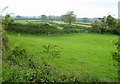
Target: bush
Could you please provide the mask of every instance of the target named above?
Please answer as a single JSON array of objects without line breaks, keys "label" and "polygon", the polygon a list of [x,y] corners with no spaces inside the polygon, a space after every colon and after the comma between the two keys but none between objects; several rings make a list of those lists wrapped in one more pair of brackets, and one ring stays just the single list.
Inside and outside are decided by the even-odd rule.
[{"label": "bush", "polygon": [[8,28],[9,26],[8,30],[17,32],[18,33],[24,33],[37,34],[54,34],[58,31],[60,30],[56,27],[58,26],[48,24],[46,23],[34,23],[30,22],[25,24],[19,23],[17,23],[9,24]]},{"label": "bush", "polygon": [[5,35],[5,31],[2,35],[2,50],[3,52],[9,50],[9,45],[7,36]]},{"label": "bush", "polygon": [[73,33],[86,32],[90,32],[91,28],[87,27],[80,26],[76,25],[69,25],[65,24],[63,25],[62,23],[61,27],[62,26],[64,31],[66,32],[64,33]]},{"label": "bush", "polygon": [[74,81],[75,76],[69,73],[64,73],[64,71],[62,71],[52,66],[53,65],[49,63],[49,64],[46,62],[42,62],[42,64],[35,63],[32,59],[31,55],[28,54],[26,50],[19,47],[15,47],[15,48],[9,51],[3,53],[3,81],[2,81],[3,83],[10,82],[65,82]]},{"label": "bush", "polygon": [[95,22],[97,23],[92,23],[91,26],[91,32],[98,33],[110,33],[111,30],[110,29],[107,25],[107,24],[100,22],[102,23],[99,23]]},{"label": "bush", "polygon": [[98,80],[99,79],[95,78],[85,75],[80,75],[80,76],[71,71],[72,72],[65,71],[58,68],[57,68],[51,64],[51,63],[47,61],[43,61],[41,60],[42,62],[38,64],[38,63],[33,61],[32,56],[33,55],[29,55],[27,51],[25,51],[27,50],[19,47],[14,47],[16,48],[10,49],[11,50],[3,53],[3,68],[2,72],[3,76],[2,82],[3,84],[6,83],[19,82],[17,83],[22,82],[28,82],[26,83],[31,82],[31,83],[38,82],[97,82]]},{"label": "bush", "polygon": [[[8,24],[8,29],[6,30],[13,31],[14,31],[18,33],[23,33],[38,34],[47,34],[48,35],[61,34],[68,33],[66,34],[70,33],[74,33],[85,32],[90,32],[91,30],[91,28],[87,27],[80,26],[76,25],[60,24],[54,23],[55,24],[51,23],[53,24],[43,23],[39,23],[29,22],[25,24],[21,23],[12,23]],[[61,29],[57,28],[59,27],[63,28]]]}]

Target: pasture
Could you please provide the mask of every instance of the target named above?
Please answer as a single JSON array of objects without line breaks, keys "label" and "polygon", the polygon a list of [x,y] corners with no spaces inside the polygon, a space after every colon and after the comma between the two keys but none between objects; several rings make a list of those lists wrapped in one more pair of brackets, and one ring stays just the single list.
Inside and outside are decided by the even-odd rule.
[{"label": "pasture", "polygon": [[[45,23],[43,21],[39,20],[16,20],[14,21],[20,23],[25,24],[29,22],[41,23]],[[91,27],[91,23],[83,22],[75,22],[77,23],[72,23],[72,25],[76,25],[86,27]],[[52,21],[52,23],[63,24],[68,24],[62,21]]]},{"label": "pasture", "polygon": [[11,47],[17,46],[21,46],[29,51],[29,53],[33,55],[33,57],[34,61],[39,62],[37,63],[41,62],[43,56],[44,55],[40,52],[43,51],[43,45],[52,44],[57,45],[59,50],[61,51],[61,53],[60,58],[51,59],[51,63],[55,66],[66,71],[69,71],[79,75],[83,73],[86,73],[92,76],[100,78],[101,80],[110,81],[117,81],[117,73],[116,69],[113,65],[114,61],[113,63],[111,52],[113,52],[116,48],[114,44],[114,43],[117,39],[117,37],[116,35],[100,34],[82,33],[74,34],[68,34],[52,36],[53,35],[47,36],[49,35],[38,35],[24,34],[12,33],[8,32],[7,34],[9,41]]}]

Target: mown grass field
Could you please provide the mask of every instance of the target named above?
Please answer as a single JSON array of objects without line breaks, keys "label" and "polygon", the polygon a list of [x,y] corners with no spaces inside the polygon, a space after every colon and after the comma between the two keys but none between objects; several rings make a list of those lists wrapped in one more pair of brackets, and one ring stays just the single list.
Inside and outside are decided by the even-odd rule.
[{"label": "mown grass field", "polygon": [[[30,22],[43,23],[45,23],[40,20],[16,20],[14,21],[20,23],[25,24],[29,22]],[[91,23],[83,22],[75,22],[77,23],[73,23],[72,25],[76,25],[86,27],[91,27]],[[68,24],[62,21],[52,21],[53,23],[62,24]]]},{"label": "mown grass field", "polygon": [[21,46],[29,51],[29,53],[33,55],[33,59],[37,62],[39,62],[41,61],[41,57],[43,57],[43,54],[40,52],[43,51],[43,47],[42,46],[51,43],[49,44],[53,44],[58,45],[58,46],[61,51],[61,53],[60,58],[56,58],[51,60],[51,61],[55,67],[56,66],[61,69],[72,72],[76,74],[87,73],[92,76],[97,77],[98,77],[102,80],[111,81],[116,81],[117,79],[117,73],[116,69],[113,65],[113,62],[111,52],[115,50],[117,48],[114,46],[114,42],[117,40],[117,36],[113,35],[90,34],[86,33],[74,34],[70,34],[54,36],[41,35],[37,36],[34,35],[24,34],[8,33],[7,35],[9,39],[10,45],[12,47],[17,46]]}]

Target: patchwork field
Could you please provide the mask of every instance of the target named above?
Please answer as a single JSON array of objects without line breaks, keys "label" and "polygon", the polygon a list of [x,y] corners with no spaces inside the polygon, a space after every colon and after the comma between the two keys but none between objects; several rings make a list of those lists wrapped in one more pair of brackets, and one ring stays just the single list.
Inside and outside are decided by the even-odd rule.
[{"label": "patchwork field", "polygon": [[117,36],[116,35],[98,34],[90,34],[86,33],[74,34],[69,34],[53,36],[44,35],[40,35],[36,36],[37,35],[24,34],[8,33],[7,35],[9,39],[10,45],[12,47],[21,45],[19,46],[21,46],[29,51],[29,53],[33,55],[33,59],[37,62],[40,62],[43,55],[41,52],[43,51],[43,47],[41,46],[49,44],[58,45],[58,48],[61,52],[60,58],[56,58],[51,60],[51,61],[53,64],[55,66],[61,69],[72,72],[76,74],[87,73],[92,76],[97,77],[98,77],[102,80],[111,81],[116,81],[117,79],[117,73],[116,69],[113,65],[113,62],[111,52],[112,52],[117,48],[114,46],[114,42],[117,40]]}]

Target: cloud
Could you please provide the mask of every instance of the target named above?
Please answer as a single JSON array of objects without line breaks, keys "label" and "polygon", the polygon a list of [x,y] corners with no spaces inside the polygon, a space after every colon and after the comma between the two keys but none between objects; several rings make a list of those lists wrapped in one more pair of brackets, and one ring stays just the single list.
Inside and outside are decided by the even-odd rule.
[{"label": "cloud", "polygon": [[72,11],[71,10],[75,12],[75,14],[79,17],[96,17],[106,15],[109,13],[114,14],[117,18],[117,5],[119,0],[0,0],[0,7],[1,5],[0,9],[1,9],[6,6],[9,6],[9,9],[7,9],[7,12],[11,12],[16,14],[17,15],[39,15],[43,14],[50,15],[60,15],[64,14],[68,11]]}]

